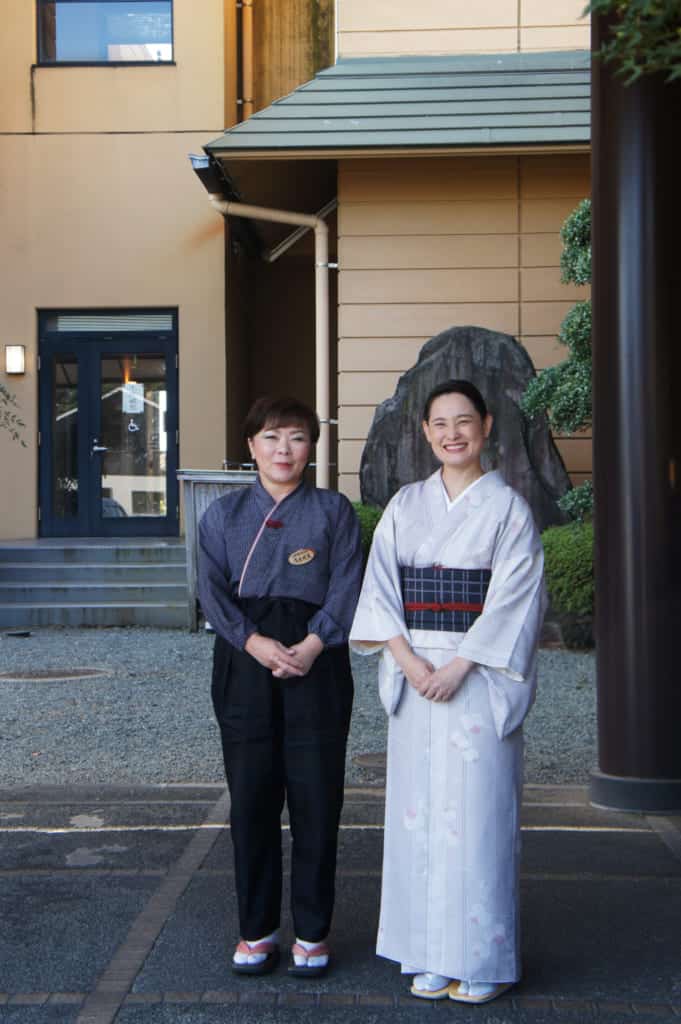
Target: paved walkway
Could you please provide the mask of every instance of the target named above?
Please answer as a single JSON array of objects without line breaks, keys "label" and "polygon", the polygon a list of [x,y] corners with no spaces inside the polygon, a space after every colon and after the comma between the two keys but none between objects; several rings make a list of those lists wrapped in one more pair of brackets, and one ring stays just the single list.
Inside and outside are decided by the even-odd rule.
[{"label": "paved walkway", "polygon": [[0,1021],[15,1024],[63,1022],[79,1024],[128,1024],[316,1022],[390,1022],[431,1017],[484,1024],[602,1021],[681,1021],[681,819],[614,814],[589,807],[583,787],[526,787],[523,821],[524,855],[522,877],[525,978],[511,993],[482,1008],[450,1003],[427,1004],[411,998],[396,966],[374,957],[381,855],[383,790],[377,785],[348,790],[340,844],[337,911],[333,939],[335,966],[323,981],[307,983],[287,978],[284,964],[267,979],[235,978],[228,969],[227,955],[237,934],[228,830],[228,798],[220,785],[137,787],[45,787],[0,789]]}]

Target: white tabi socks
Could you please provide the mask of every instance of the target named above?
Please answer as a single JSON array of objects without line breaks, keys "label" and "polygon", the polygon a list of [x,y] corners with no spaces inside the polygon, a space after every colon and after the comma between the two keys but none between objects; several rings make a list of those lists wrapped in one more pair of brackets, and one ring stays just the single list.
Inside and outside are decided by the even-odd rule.
[{"label": "white tabi socks", "polygon": [[451,979],[435,973],[427,972],[415,975],[413,982],[413,987],[419,991],[432,992],[441,990],[448,985]]},{"label": "white tabi socks", "polygon": [[462,980],[459,984],[458,992],[462,995],[467,995],[477,998],[486,996],[490,994],[497,988],[497,984],[476,982]]},{"label": "white tabi socks", "polygon": [[[236,950],[233,956],[233,962],[237,964],[243,964],[256,965],[265,961],[267,955],[263,953],[253,953],[247,954]],[[261,938],[253,940],[244,940],[249,947],[253,948],[264,942],[270,942],[278,946],[279,938],[279,933],[276,929],[274,932]]]},{"label": "white tabi socks", "polygon": [[[328,954],[324,954],[305,958],[299,954],[293,953],[293,959],[296,966],[307,966],[311,968],[318,967],[325,967],[328,963]],[[314,949],[322,943],[318,941],[309,942],[296,937],[295,943],[308,951]]]}]

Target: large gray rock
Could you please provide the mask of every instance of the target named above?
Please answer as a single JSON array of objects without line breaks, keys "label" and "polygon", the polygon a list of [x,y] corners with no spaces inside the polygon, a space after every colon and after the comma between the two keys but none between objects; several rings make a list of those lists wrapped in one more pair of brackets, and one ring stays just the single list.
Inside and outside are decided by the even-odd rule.
[{"label": "large gray rock", "polygon": [[384,507],[391,496],[403,485],[427,477],[438,465],[423,434],[421,424],[424,402],[432,388],[449,378],[469,379],[479,388],[494,418],[493,430],[482,457],[485,470],[498,468],[508,483],[529,501],[539,529],[566,521],[556,502],[570,487],[569,477],[551,436],[545,416],[529,422],[518,404],[527,385],[536,372],[525,349],[512,336],[473,326],[451,327],[427,342],[421,350],[416,365],[400,377],[395,394],[377,408],[361,460],[360,483],[362,502]]}]

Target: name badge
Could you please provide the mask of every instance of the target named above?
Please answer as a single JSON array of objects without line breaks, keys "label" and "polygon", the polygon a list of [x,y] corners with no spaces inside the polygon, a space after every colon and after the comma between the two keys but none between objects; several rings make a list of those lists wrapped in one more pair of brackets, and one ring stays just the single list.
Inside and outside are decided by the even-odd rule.
[{"label": "name badge", "polygon": [[309,563],[315,556],[315,550],[308,548],[303,548],[295,551],[289,555],[288,562],[293,565],[300,566]]}]

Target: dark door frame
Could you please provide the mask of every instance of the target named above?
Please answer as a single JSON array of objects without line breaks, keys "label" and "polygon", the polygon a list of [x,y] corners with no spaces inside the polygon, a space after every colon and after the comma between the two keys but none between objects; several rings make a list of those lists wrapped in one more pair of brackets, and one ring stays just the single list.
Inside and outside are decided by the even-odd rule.
[{"label": "dark door frame", "polygon": [[[39,450],[39,535],[44,537],[113,536],[179,536],[179,493],[177,475],[179,454],[178,435],[178,359],[177,314],[172,310],[173,330],[167,331],[55,332],[46,328],[47,313],[39,314],[39,425],[41,442]],[[167,513],[165,517],[133,516],[104,518],[101,514],[101,458],[91,452],[93,443],[100,430],[100,370],[102,357],[121,354],[159,354],[165,358],[168,401],[166,413],[167,454]],[[78,430],[79,501],[78,514],[71,519],[59,519],[53,515],[53,467],[52,404],[55,357],[72,353],[78,360]],[[125,309],[112,311],[97,310],[97,314],[157,312]],[[88,311],[68,310],[69,316]]]}]

